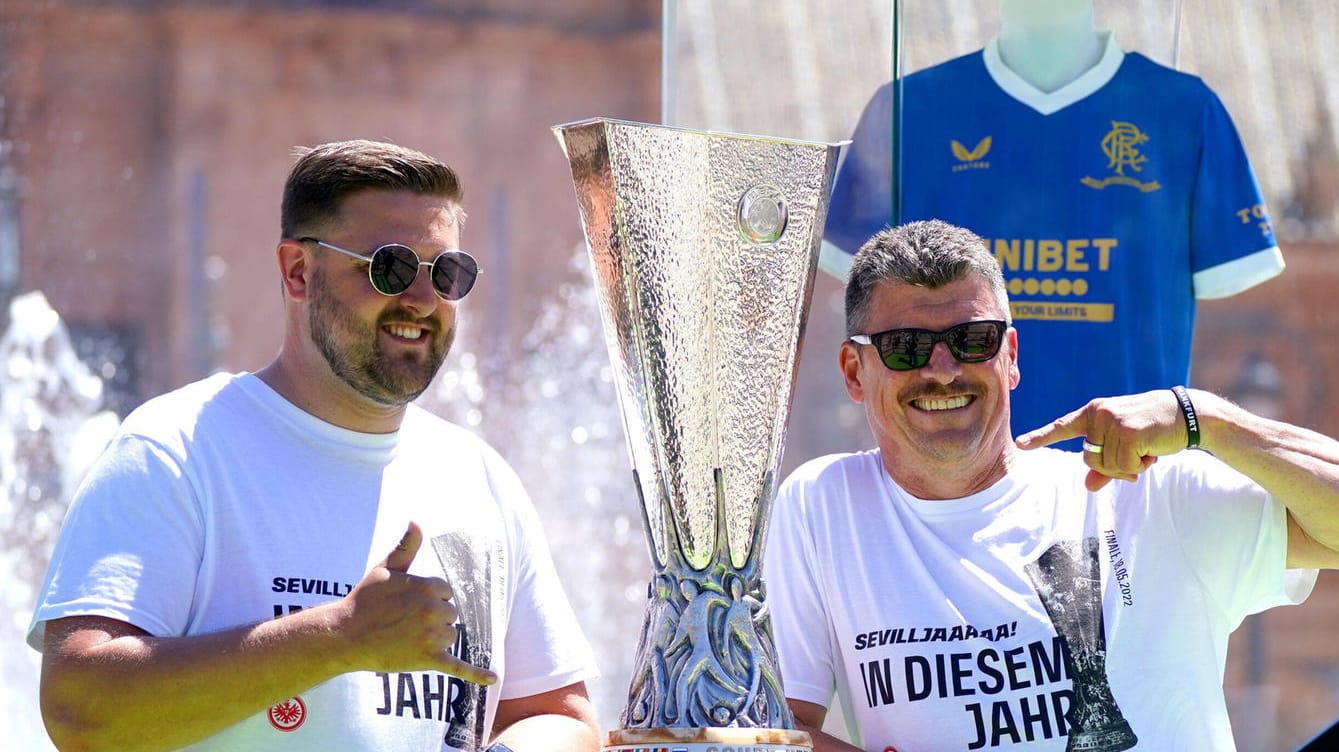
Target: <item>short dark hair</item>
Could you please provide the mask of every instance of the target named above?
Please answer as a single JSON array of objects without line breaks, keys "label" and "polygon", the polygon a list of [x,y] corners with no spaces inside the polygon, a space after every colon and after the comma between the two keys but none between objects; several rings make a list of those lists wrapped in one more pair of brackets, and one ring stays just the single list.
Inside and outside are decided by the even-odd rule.
[{"label": "short dark hair", "polygon": [[322,224],[337,217],[344,201],[349,195],[367,189],[406,190],[425,195],[440,196],[455,204],[454,214],[458,225],[464,224],[465,214],[460,204],[463,193],[457,175],[449,166],[424,153],[394,144],[367,140],[348,140],[295,150],[296,161],[286,180],[281,209],[281,238],[294,238],[319,233]]},{"label": "short dark hair", "polygon": [[892,281],[934,289],[975,274],[987,280],[995,291],[1005,319],[1009,319],[1008,295],[1000,266],[983,239],[969,230],[938,220],[908,222],[898,227],[881,231],[868,240],[855,255],[849,273],[845,293],[847,335],[866,333],[869,303],[874,289],[881,282]]}]

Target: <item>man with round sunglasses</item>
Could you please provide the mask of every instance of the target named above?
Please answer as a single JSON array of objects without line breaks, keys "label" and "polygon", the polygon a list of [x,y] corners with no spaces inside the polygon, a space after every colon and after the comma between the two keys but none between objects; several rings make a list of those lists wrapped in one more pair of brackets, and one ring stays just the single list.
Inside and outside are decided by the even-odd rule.
[{"label": "man with round sunglasses", "polygon": [[495,451],[467,432],[410,403],[427,388],[452,345],[459,302],[480,274],[475,259],[461,249],[461,190],[455,172],[434,157],[393,144],[358,140],[302,149],[285,185],[276,258],[284,302],[284,340],[275,360],[257,373],[219,374],[156,398],[134,411],[84,481],[62,528],[29,633],[29,643],[44,652],[41,693],[44,721],[58,748],[164,750],[491,750],[592,752],[599,748],[598,727],[583,683],[596,674],[594,659],[557,578],[534,508],[514,472]]},{"label": "man with round sunglasses", "polygon": [[[1181,388],[1099,399],[1015,439],[1009,433],[1010,391],[1021,379],[1020,347],[999,265],[978,235],[939,221],[922,221],[878,233],[855,254],[846,292],[847,339],[838,357],[849,395],[864,406],[876,449],[820,458],[802,465],[783,483],[775,502],[765,563],[773,625],[786,693],[798,724],[814,736],[816,750],[1132,749],[1233,750],[1222,684],[1228,637],[1246,615],[1306,598],[1320,568],[1339,567],[1339,441],[1257,416],[1212,393]],[[834,694],[842,707],[851,744],[822,731]],[[1083,451],[1062,451],[1046,445],[1081,437]],[[1076,352],[1073,378],[1082,378],[1084,355]]]}]

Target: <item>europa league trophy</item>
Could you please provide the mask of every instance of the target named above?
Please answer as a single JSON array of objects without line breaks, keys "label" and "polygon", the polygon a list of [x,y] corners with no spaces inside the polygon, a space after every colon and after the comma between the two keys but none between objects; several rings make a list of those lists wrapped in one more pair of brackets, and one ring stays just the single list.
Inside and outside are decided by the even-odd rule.
[{"label": "europa league trophy", "polygon": [[760,568],[770,508],[837,153],[837,145],[705,132],[602,119],[557,126],[555,132],[569,160],[584,227],[621,412],[655,568],[622,727],[609,733],[605,750],[742,748],[794,752],[811,748],[808,734],[794,729],[776,661]]}]

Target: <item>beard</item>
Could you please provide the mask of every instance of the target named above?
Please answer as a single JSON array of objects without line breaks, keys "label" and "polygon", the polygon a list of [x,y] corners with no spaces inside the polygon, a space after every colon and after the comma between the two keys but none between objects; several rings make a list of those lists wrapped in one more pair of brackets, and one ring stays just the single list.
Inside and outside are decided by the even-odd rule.
[{"label": "beard", "polygon": [[360,320],[341,304],[327,288],[322,270],[316,269],[309,284],[309,325],[313,341],[335,375],[360,394],[376,403],[389,406],[400,406],[412,401],[425,391],[440,368],[454,340],[454,326],[441,333],[433,329],[423,335],[431,339],[425,358],[421,352],[406,352],[397,357],[388,356],[380,347],[379,332],[384,324],[412,319],[394,311],[385,312],[373,326]]}]

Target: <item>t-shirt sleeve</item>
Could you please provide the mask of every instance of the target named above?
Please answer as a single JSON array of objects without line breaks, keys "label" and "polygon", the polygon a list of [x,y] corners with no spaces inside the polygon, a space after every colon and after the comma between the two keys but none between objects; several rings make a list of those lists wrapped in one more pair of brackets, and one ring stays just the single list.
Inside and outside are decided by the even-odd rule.
[{"label": "t-shirt sleeve", "polygon": [[582,631],[555,569],[547,541],[532,503],[515,474],[500,458],[492,458],[489,470],[494,491],[503,501],[510,542],[510,613],[504,643],[506,667],[500,698],[511,699],[545,692],[599,676],[593,651]]},{"label": "t-shirt sleeve", "polygon": [[202,519],[189,484],[174,456],[158,445],[132,434],[116,438],[91,469],[77,492],[61,528],[27,636],[28,644],[41,650],[46,621],[73,616],[101,616],[126,622],[157,636],[183,635],[190,621],[203,540]]},{"label": "t-shirt sleeve", "polygon": [[1230,623],[1236,625],[1246,616],[1279,605],[1298,604],[1308,596],[1317,574],[1314,570],[1288,570],[1286,565],[1288,528],[1285,508],[1258,485],[1205,452],[1189,452],[1177,468],[1166,491],[1173,526],[1192,567],[1205,586],[1205,591],[1215,599]]},{"label": "t-shirt sleeve", "polygon": [[822,569],[816,565],[814,545],[807,531],[802,503],[805,485],[793,476],[780,489],[774,503],[764,560],[763,576],[766,587],[766,603],[771,616],[779,670],[786,697],[827,707],[831,702],[835,687],[834,658],[828,636],[831,630],[817,579]]},{"label": "t-shirt sleeve", "polygon": [[1231,118],[1220,100],[1212,91],[1207,91],[1200,129],[1203,139],[1193,198],[1191,233],[1191,261],[1195,297],[1202,299],[1221,298],[1236,294],[1279,274],[1284,265],[1255,175]]}]

